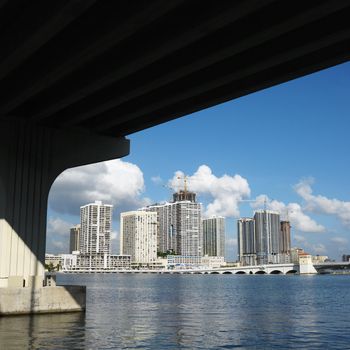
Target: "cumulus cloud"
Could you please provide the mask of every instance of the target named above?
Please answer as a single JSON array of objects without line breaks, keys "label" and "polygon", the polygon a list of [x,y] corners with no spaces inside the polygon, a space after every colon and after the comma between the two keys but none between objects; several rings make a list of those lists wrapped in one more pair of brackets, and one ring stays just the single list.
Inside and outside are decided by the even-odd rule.
[{"label": "cumulus cloud", "polygon": [[325,254],[327,250],[326,249],[325,245],[321,243],[317,243],[319,244],[315,244],[310,247],[316,254]]},{"label": "cumulus cloud", "polygon": [[324,255],[327,251],[326,247],[324,244],[320,243],[312,244],[308,242],[304,236],[298,235],[294,235],[293,237],[295,242],[302,248],[306,250],[307,252],[312,254],[315,255],[320,255],[320,254]]},{"label": "cumulus cloud", "polygon": [[271,200],[268,196],[264,195],[256,196],[256,199],[251,205],[254,209],[263,208],[266,206],[266,209],[277,211],[281,214],[281,218],[285,220],[288,218],[293,226],[298,230],[304,232],[325,232],[325,227],[319,224],[314,220],[310,217],[304,213],[302,207],[297,203],[292,203],[286,204],[280,201],[275,200]]},{"label": "cumulus cloud", "polygon": [[342,237],[333,237],[332,239],[331,237],[331,242],[341,245],[346,245],[348,242],[348,240]]},{"label": "cumulus cloud", "polygon": [[307,211],[324,214],[330,215],[334,215],[339,218],[344,225],[350,226],[350,202],[338,200],[339,199],[330,199],[324,196],[320,195],[314,195],[312,189],[313,179],[308,179],[300,181],[294,188],[296,192],[302,197],[305,202],[305,210]]},{"label": "cumulus cloud", "polygon": [[237,238],[229,238],[231,239],[226,239],[225,242],[226,246],[231,247],[236,247],[238,243]]},{"label": "cumulus cloud", "polygon": [[48,220],[47,230],[48,234],[52,235],[67,236],[69,235],[70,229],[73,225],[70,223],[65,221],[60,218],[56,218],[50,217]]},{"label": "cumulus cloud", "polygon": [[300,235],[294,234],[293,237],[295,241],[295,242],[299,243],[303,243],[307,241],[306,240],[305,237]]},{"label": "cumulus cloud", "polygon": [[163,179],[158,175],[156,176],[151,177],[151,180],[154,184],[159,185],[163,184]]},{"label": "cumulus cloud", "polygon": [[111,234],[111,240],[115,240],[119,239],[119,232],[117,231],[112,231]]},{"label": "cumulus cloud", "polygon": [[67,253],[69,249],[69,239],[70,229],[73,225],[73,224],[62,219],[57,217],[49,217],[47,224],[47,238],[46,251],[52,253]]},{"label": "cumulus cloud", "polygon": [[[205,209],[204,216],[220,215],[228,217],[239,217],[239,201],[250,196],[250,188],[247,180],[238,174],[232,176],[226,174],[220,177],[213,174],[211,169],[206,165],[201,165],[193,175],[187,177],[189,190],[193,191],[199,194],[209,198],[209,203]],[[169,186],[176,190],[182,187],[181,179],[183,179],[185,175],[182,171],[177,171],[169,182]]]},{"label": "cumulus cloud", "polygon": [[143,174],[137,165],[117,159],[116,160],[78,167],[67,170],[58,177],[52,187],[49,199],[49,205],[51,209],[58,213],[78,215],[80,206],[99,200],[109,204],[113,204],[117,212],[133,209],[149,204],[150,200],[141,196],[145,190]]}]

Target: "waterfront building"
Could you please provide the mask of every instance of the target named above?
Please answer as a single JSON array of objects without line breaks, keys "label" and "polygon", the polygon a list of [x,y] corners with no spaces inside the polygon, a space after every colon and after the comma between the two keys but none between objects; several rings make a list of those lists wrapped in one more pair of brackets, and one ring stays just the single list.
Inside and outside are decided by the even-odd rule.
[{"label": "waterfront building", "polygon": [[329,261],[329,257],[327,256],[319,255],[315,255],[317,256],[312,256],[312,262],[313,264],[317,264],[324,263]]},{"label": "waterfront building", "polygon": [[280,227],[280,215],[278,212],[267,210],[259,210],[254,213],[255,235],[255,245],[257,261],[258,265],[264,264],[275,263],[280,263],[280,236],[281,232]]},{"label": "waterfront building", "polygon": [[226,266],[226,264],[224,256],[210,256],[206,255],[201,258],[201,266],[205,268],[219,268],[225,266]]},{"label": "waterfront building", "polygon": [[81,225],[80,232],[79,248],[82,266],[89,267],[95,266],[107,268],[108,266],[108,258],[111,254],[111,242],[112,216],[113,205],[104,204],[100,201],[94,201],[96,202],[85,205],[80,208]]},{"label": "waterfront building", "polygon": [[133,211],[121,213],[120,228],[120,255],[131,255],[131,263],[144,264],[154,263],[157,259],[157,212],[144,211],[140,210],[138,211]]},{"label": "waterfront building", "polygon": [[63,262],[61,254],[58,254],[58,255],[46,253],[45,256],[45,265],[52,265],[55,269],[59,269],[59,266],[62,266],[62,262]]},{"label": "waterfront building", "polygon": [[62,261],[62,269],[64,270],[71,269],[76,267],[78,263],[78,255],[76,254],[60,254]]},{"label": "waterfront building", "polygon": [[213,217],[212,218],[204,219],[202,220],[203,240],[203,255],[213,256],[218,256],[222,257],[225,256],[225,217]]},{"label": "waterfront building", "polygon": [[73,253],[75,251],[79,251],[80,247],[80,231],[81,225],[79,224],[70,228],[70,240],[69,249],[70,253]]},{"label": "waterfront building", "polygon": [[350,262],[350,255],[347,254],[343,254],[342,257],[342,261],[345,262]]},{"label": "waterfront building", "polygon": [[177,253],[177,245],[176,222],[176,206],[172,203],[165,203],[161,204],[156,204],[140,209],[145,211],[156,212],[157,214],[157,252],[164,253],[168,252]]},{"label": "waterfront building", "polygon": [[176,254],[191,256],[202,256],[202,251],[203,237],[201,217],[201,203],[196,202],[196,193],[182,190],[173,195],[173,202],[169,203],[151,205],[140,210],[157,213],[157,247],[159,252],[166,253],[170,251]]},{"label": "waterfront building", "polygon": [[295,264],[299,263],[299,255],[303,254],[307,254],[304,250],[303,248],[296,247],[292,247],[290,251],[290,262]]},{"label": "waterfront building", "polygon": [[256,265],[256,255],[255,234],[255,230],[254,219],[250,218],[240,218],[237,222],[237,235],[238,255],[238,259],[241,265],[244,266]]},{"label": "waterfront building", "polygon": [[281,221],[281,226],[280,245],[280,253],[283,254],[290,254],[291,244],[291,226],[289,221]]},{"label": "waterfront building", "polygon": [[201,256],[181,255],[168,255],[167,258],[167,265],[169,269],[185,269],[198,268],[201,266],[202,262],[202,258]]}]

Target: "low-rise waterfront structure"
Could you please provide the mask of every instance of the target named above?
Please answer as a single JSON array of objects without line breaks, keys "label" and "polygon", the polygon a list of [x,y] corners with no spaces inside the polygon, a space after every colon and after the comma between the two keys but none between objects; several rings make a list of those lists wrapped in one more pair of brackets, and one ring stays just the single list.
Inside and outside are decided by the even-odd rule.
[{"label": "low-rise waterfront structure", "polygon": [[201,262],[201,266],[203,267],[214,268],[218,268],[226,266],[225,257],[223,256],[210,256],[206,255],[202,257]]},{"label": "low-rise waterfront structure", "polygon": [[183,269],[196,268],[200,267],[202,262],[202,258],[201,256],[181,255],[168,255],[167,258],[167,265],[169,269],[175,269],[173,268],[179,269]]}]

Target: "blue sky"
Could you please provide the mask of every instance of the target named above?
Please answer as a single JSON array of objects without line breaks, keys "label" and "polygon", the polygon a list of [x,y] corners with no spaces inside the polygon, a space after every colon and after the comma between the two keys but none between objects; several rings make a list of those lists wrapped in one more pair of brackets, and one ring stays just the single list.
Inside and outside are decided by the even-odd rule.
[{"label": "blue sky", "polygon": [[[350,254],[350,199],[348,154],[350,147],[349,127],[350,119],[350,62],[228,102],[131,135],[131,154],[114,164],[102,164],[74,169],[64,173],[53,186],[49,199],[47,252],[57,252],[67,249],[68,237],[67,226],[79,222],[79,206],[93,199],[113,202],[115,207],[113,228],[117,239],[119,228],[119,213],[145,204],[169,199],[170,191],[164,185],[180,185],[174,174],[178,170],[189,177],[189,187],[199,192],[198,198],[204,204],[204,212],[219,214],[225,213],[227,218],[227,257],[231,260],[236,258],[236,216],[252,216],[254,209],[260,207],[262,195],[268,197],[267,204],[268,208],[281,210],[285,216],[287,207],[292,224],[292,246],[299,246],[314,254],[326,255],[338,260],[344,252]],[[255,199],[260,198],[259,204],[239,201],[242,199]],[[118,245],[116,239],[114,243],[115,254]]]}]

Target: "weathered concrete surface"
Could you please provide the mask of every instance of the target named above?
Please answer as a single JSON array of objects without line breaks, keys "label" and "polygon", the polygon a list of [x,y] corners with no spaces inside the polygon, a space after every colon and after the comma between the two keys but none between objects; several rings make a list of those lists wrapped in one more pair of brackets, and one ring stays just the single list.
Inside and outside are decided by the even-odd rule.
[{"label": "weathered concrete surface", "polygon": [[86,286],[57,286],[55,287],[45,287],[33,289],[28,287],[24,288],[0,288],[0,315],[30,314],[33,313],[53,313],[77,311],[84,311],[86,306]]}]

